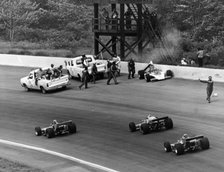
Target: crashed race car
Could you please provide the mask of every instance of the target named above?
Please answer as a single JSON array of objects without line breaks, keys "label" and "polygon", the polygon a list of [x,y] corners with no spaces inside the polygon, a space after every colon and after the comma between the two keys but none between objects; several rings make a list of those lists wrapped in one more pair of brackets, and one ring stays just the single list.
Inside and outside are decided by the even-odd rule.
[{"label": "crashed race car", "polygon": [[173,152],[177,155],[181,155],[187,152],[197,151],[198,150],[204,150],[209,149],[210,146],[208,138],[201,135],[193,136],[195,137],[190,137],[186,134],[185,134],[175,143],[171,144],[168,142],[164,142],[164,148],[166,152]]},{"label": "crashed race car", "polygon": [[159,131],[165,129],[172,129],[173,127],[173,123],[172,119],[168,117],[169,116],[159,118],[151,115],[150,114],[145,118],[147,119],[144,119],[138,123],[136,125],[134,122],[130,122],[129,124],[129,128],[131,132],[134,132],[138,130],[142,133],[145,134],[147,134],[153,131]]},{"label": "crashed race car", "polygon": [[147,81],[145,82],[156,81],[163,80],[172,78],[174,75],[172,71],[171,70],[163,71],[160,69],[156,68],[152,62],[152,60],[143,70],[139,70],[138,73],[139,79],[144,79]]},{"label": "crashed race car", "polygon": [[52,138],[59,135],[71,133],[70,134],[76,133],[76,127],[75,123],[72,122],[72,120],[65,121],[60,123],[56,120],[52,120],[54,121],[50,124],[50,126],[44,128],[36,127],[35,128],[35,134],[36,136],[40,136],[42,135],[47,137],[48,138]]}]

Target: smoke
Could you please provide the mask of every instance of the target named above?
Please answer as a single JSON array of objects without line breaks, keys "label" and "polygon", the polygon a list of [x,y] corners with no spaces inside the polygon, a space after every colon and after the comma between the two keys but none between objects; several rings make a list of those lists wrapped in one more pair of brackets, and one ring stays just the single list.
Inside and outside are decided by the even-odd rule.
[{"label": "smoke", "polygon": [[150,49],[150,51],[148,53],[144,54],[144,62],[147,62],[152,61],[155,63],[162,63],[166,62],[171,63],[175,61],[176,60],[179,49],[178,47],[180,46],[181,36],[180,32],[176,29],[168,29],[170,30],[165,30],[162,35],[161,38],[162,41],[158,41],[158,42],[155,46],[155,48]]}]

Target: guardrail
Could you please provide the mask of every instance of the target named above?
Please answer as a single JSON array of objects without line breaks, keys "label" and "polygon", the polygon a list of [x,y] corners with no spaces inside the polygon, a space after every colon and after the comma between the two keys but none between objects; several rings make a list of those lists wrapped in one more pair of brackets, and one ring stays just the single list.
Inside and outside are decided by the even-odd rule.
[{"label": "guardrail", "polygon": [[[68,58],[49,57],[41,56],[36,56],[18,55],[4,54],[0,54],[0,65],[16,66],[33,67],[50,67],[51,64],[54,64],[56,66],[63,65],[64,67],[64,61],[68,59]],[[165,71],[168,70],[172,70],[175,78],[180,78],[184,79],[197,80],[200,78],[202,79],[206,79],[209,77],[207,76],[212,76],[214,81],[223,82],[224,82],[224,70],[220,69],[212,69],[204,68],[181,66],[161,65],[155,64],[156,67],[160,69]],[[128,71],[127,62],[121,62],[121,72],[124,73],[128,73]],[[144,69],[147,65],[146,63],[136,63],[136,74],[138,70]],[[104,60],[101,61],[106,64],[107,62]]]}]

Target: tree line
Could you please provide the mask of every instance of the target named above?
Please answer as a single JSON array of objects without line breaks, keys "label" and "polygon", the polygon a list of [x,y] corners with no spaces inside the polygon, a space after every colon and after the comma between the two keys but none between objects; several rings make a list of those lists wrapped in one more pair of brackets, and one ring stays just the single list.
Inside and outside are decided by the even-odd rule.
[{"label": "tree line", "polygon": [[[92,47],[93,41],[93,36],[91,28],[92,24],[91,22],[93,15],[93,7],[82,3],[80,0],[2,0],[0,3],[0,34],[1,40],[7,40],[13,42],[19,41],[38,42],[42,42],[47,44],[51,47],[57,49],[69,49],[76,48],[79,46],[87,46]],[[223,46],[224,40],[224,0],[154,0],[153,10],[157,12],[159,21],[161,26],[166,26],[176,28],[181,32],[182,38],[178,56],[182,56],[192,58],[194,51],[199,47],[203,47],[209,53],[212,58],[211,64],[219,65],[224,65],[224,50]]]}]

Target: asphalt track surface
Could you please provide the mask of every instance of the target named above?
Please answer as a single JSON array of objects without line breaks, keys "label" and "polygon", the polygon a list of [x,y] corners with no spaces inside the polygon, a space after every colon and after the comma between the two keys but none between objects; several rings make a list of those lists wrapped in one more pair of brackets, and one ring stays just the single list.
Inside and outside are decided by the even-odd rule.
[{"label": "asphalt track surface", "polygon": [[[0,66],[0,138],[43,148],[55,151],[69,155],[116,170],[124,172],[168,172],[173,171],[224,172],[224,129],[223,125],[224,121],[224,107],[223,84],[219,83],[215,83],[215,90],[218,94],[218,97],[212,97],[212,101],[209,105],[205,100],[205,91],[206,85],[197,81],[173,79],[159,82],[147,83],[143,80],[134,79],[128,80],[126,74],[118,78],[119,84],[115,86],[112,81],[110,86],[106,86],[106,80],[97,81],[97,84],[89,84],[89,89],[83,90],[78,89],[79,82],[74,80],[67,90],[55,91],[44,95],[37,91],[25,92],[19,83],[19,79],[27,74],[31,68],[18,67]],[[203,134],[210,139],[210,149],[208,150],[185,154],[181,156],[177,156],[172,153],[165,153],[163,149],[163,141],[175,142],[184,132],[193,135]],[[172,130],[164,131],[143,135],[138,132],[131,133],[128,128],[129,121],[138,121],[146,117],[149,112],[160,117],[164,116],[168,116],[172,118],[175,126]],[[77,134],[60,136],[52,139],[48,139],[44,137],[35,137],[34,132],[34,126],[48,126],[53,119],[62,120],[72,120],[76,123],[78,130]],[[35,159],[39,160],[46,156],[39,153],[33,154],[30,159],[36,166],[48,171],[56,171],[47,166],[47,161],[43,161],[35,164]],[[61,168],[78,165],[71,162],[66,162]],[[24,161],[27,159],[25,153],[19,160]],[[84,168],[91,171],[96,171],[85,167]],[[56,161],[58,169],[60,164]]]}]

